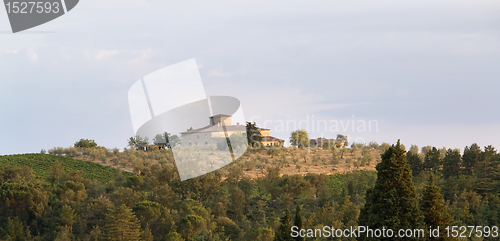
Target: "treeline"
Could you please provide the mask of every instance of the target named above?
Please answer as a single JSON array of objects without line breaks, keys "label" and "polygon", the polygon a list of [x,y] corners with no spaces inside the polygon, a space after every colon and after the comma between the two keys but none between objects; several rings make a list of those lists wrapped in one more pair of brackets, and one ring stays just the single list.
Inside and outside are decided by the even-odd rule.
[{"label": "treeline", "polygon": [[[319,152],[284,148],[248,152],[242,160],[217,171],[182,182],[178,178],[171,150],[137,151],[132,149],[122,152],[104,151],[108,159],[116,158],[134,162],[133,169],[136,176],[125,178],[121,171],[117,171],[115,179],[106,183],[101,183],[83,178],[81,171],[66,173],[59,164],[53,166],[44,178],[36,177],[29,167],[4,166],[0,168],[0,239],[11,240],[291,240],[289,226],[296,224],[304,228],[321,228],[326,225],[341,228],[360,225],[422,228],[430,223],[427,212],[437,210],[433,215],[441,217],[435,225],[500,226],[500,200],[497,189],[500,185],[497,173],[500,157],[492,147],[479,148],[476,144],[466,148],[463,155],[455,150],[447,150],[443,153],[439,148],[425,147],[420,151],[413,145],[407,154],[402,145],[354,144],[349,148],[336,148]],[[311,173],[303,175],[281,175],[282,169],[288,165],[305,164],[318,166],[346,162],[349,157],[351,162],[372,161],[378,162],[377,171],[354,171],[346,174],[326,175]],[[245,175],[244,170],[255,167],[251,162],[256,162],[264,174],[256,178]],[[85,151],[89,153],[99,148],[95,147]],[[498,240],[491,236],[482,240]],[[343,238],[338,240],[355,240],[355,238]],[[314,240],[332,240],[324,237]],[[374,153],[382,153],[381,157],[376,157]],[[394,194],[390,190],[400,190]]]},{"label": "treeline", "polygon": [[371,186],[375,179],[375,172],[357,172],[344,175],[320,175],[311,173],[306,175],[280,175],[280,165],[266,166],[264,177],[253,179],[245,176],[241,165],[231,165],[225,169],[183,182],[179,181],[171,152],[167,150],[148,152],[129,150],[136,158],[153,155],[161,160],[156,162],[144,161],[143,165],[135,167],[139,175],[125,179],[119,170],[115,179],[106,184],[82,178],[82,172],[66,173],[59,162],[51,168],[45,178],[36,177],[30,167],[5,166],[0,169],[1,188],[0,193],[0,208],[1,238],[8,240],[194,240],[273,240],[280,223],[279,219],[285,210],[301,206],[305,224],[313,226],[334,222],[339,225],[355,225],[359,211],[364,202],[363,193]]}]

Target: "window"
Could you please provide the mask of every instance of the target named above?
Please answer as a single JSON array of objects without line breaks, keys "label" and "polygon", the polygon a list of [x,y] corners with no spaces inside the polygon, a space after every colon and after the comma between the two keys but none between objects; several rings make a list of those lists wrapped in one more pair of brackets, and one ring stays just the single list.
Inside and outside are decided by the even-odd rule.
[{"label": "window", "polygon": [[209,144],[207,143],[209,142],[205,142],[205,145]]}]

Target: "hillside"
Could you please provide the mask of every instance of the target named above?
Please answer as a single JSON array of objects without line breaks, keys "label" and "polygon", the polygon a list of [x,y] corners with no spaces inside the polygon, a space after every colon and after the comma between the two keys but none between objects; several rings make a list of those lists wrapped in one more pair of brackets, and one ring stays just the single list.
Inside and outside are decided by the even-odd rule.
[{"label": "hillside", "polygon": [[[265,175],[268,167],[274,167],[279,166],[281,171],[281,175],[286,174],[291,175],[296,174],[305,175],[308,173],[327,174],[339,174],[351,172],[358,170],[374,171],[376,165],[380,160],[380,155],[386,147],[375,148],[368,146],[364,146],[359,148],[318,149],[300,149],[293,147],[289,147],[252,150],[249,149],[245,154],[236,160],[236,166],[240,167],[244,175],[255,178]],[[58,156],[66,156],[81,160],[97,163],[102,165],[120,169],[138,174],[149,169],[156,165],[168,165],[171,168],[175,168],[174,159],[171,150],[156,150],[140,151],[131,149],[127,149],[123,152],[104,148],[82,149],[72,147],[68,148],[59,147],[49,150],[49,153]],[[220,170],[224,172],[228,171],[233,165],[228,165]]]},{"label": "hillside", "polygon": [[[65,172],[68,173],[79,170],[83,172],[82,177],[93,180],[97,180],[103,183],[113,180],[116,174],[116,169],[104,166],[91,162],[73,159],[68,157],[42,154],[21,154],[19,155],[12,155],[0,156],[0,167],[8,165],[26,166],[30,166],[37,176],[41,178],[45,178],[49,169],[53,166],[56,161],[61,162]],[[134,176],[132,173],[124,172],[123,174],[125,177]]]}]

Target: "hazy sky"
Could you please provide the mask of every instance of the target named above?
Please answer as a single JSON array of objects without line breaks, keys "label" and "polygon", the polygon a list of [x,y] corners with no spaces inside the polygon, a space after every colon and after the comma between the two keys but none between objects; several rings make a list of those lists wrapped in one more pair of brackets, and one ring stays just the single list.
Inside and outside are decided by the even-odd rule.
[{"label": "hazy sky", "polygon": [[[483,1],[257,1],[231,1],[227,0],[197,1],[83,0],[69,13],[51,22],[17,34],[12,34],[5,9],[0,7],[0,154],[35,152],[60,146],[68,147],[81,138],[95,139],[100,146],[124,148],[129,137],[134,135],[128,107],[127,91],[134,82],[156,70],[195,57],[200,67],[200,72],[207,95],[228,95],[240,99],[246,118],[272,130],[271,135],[288,140],[294,122],[309,130],[312,137],[323,136],[333,138],[339,133],[347,134],[351,140],[395,143],[399,138],[408,147],[412,144],[461,148],[474,142],[482,146],[490,144],[500,148],[500,94],[500,4],[499,0]],[[373,129],[361,128],[370,121]]]}]

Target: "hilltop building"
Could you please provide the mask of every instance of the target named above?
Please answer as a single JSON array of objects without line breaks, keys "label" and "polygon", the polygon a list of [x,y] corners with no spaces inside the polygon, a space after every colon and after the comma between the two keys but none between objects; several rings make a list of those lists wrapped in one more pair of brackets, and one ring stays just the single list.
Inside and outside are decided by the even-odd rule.
[{"label": "hilltop building", "polygon": [[[242,125],[237,122],[235,126],[232,123],[232,116],[223,114],[220,114],[209,117],[209,125],[205,127],[197,129],[189,130],[181,133],[181,141],[182,145],[189,146],[206,146],[215,145],[225,140],[226,136],[229,137],[233,134],[242,133],[246,132],[246,125]],[[281,139],[270,136],[269,133],[270,129],[266,129],[260,128],[259,130],[261,134],[262,138],[262,144],[265,146],[275,145],[279,145],[284,142]]]},{"label": "hilltop building", "polygon": [[284,140],[274,137],[270,136],[269,131],[270,133],[270,129],[260,128],[259,129],[260,133],[262,137],[262,141],[260,142],[264,145],[262,146],[276,146],[283,145],[284,141]]}]

